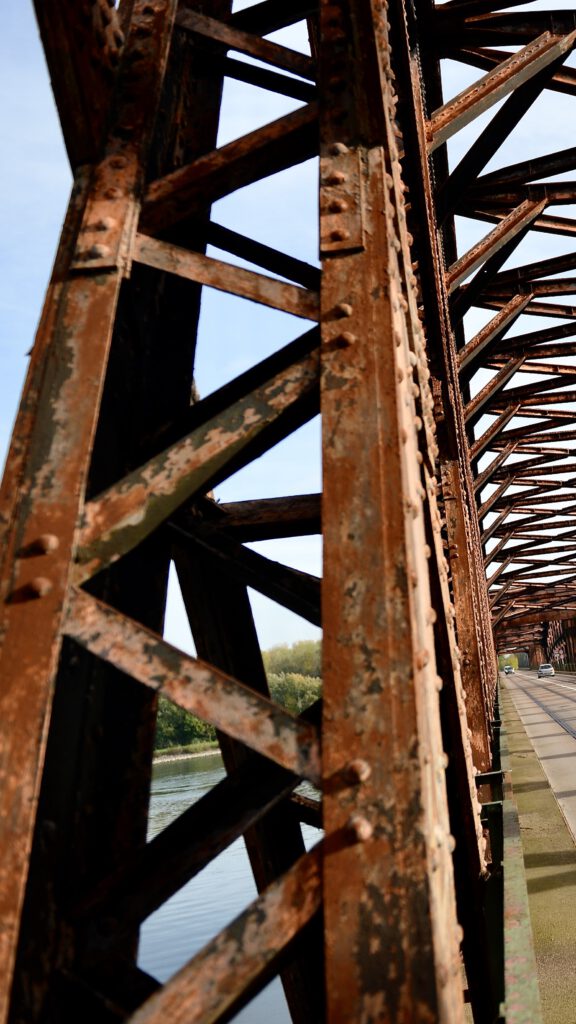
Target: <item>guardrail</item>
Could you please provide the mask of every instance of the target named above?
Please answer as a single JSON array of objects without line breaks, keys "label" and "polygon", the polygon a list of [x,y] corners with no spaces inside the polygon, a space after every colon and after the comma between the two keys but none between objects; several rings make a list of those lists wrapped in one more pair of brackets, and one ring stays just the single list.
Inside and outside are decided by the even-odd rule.
[{"label": "guardrail", "polygon": [[493,741],[493,771],[476,776],[482,807],[482,822],[487,834],[491,864],[490,875],[486,883],[484,908],[491,942],[490,965],[494,989],[500,1001],[498,1024],[539,1024],[543,1022],[538,984],[518,813],[513,793],[508,745],[497,702],[492,728]]}]

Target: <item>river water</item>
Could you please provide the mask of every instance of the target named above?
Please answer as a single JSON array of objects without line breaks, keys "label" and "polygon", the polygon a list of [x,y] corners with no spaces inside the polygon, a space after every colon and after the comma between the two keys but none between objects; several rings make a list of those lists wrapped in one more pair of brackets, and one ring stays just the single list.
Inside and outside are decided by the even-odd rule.
[{"label": "river water", "polygon": [[[243,839],[234,843],[144,922],[141,932],[138,966],[162,982],[170,977],[243,910],[256,894]],[[158,763],[154,766],[149,827],[149,838],[155,835],[224,777],[220,754],[175,761]],[[275,978],[251,1003],[234,1018],[236,1024],[290,1024],[290,1018],[280,982]],[[303,826],[304,836],[307,846],[312,845],[320,835],[317,830]]]}]

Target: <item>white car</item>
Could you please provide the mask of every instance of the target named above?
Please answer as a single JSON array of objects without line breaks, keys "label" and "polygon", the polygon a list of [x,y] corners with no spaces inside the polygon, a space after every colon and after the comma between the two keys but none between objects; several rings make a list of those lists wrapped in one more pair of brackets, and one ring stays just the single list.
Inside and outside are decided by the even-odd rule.
[{"label": "white car", "polygon": [[555,675],[555,670],[551,664],[543,663],[538,668],[538,678],[553,676]]}]

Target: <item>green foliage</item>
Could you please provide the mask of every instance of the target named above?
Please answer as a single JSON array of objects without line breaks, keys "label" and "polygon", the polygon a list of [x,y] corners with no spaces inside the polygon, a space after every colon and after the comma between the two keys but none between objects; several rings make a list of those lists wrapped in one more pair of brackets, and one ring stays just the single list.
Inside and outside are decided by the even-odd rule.
[{"label": "green foliage", "polygon": [[509,665],[518,671],[519,663],[518,657],[514,654],[510,654],[506,655],[498,655],[498,666],[501,671],[504,667]]},{"label": "green foliage", "polygon": [[281,672],[279,673],[269,673],[268,678],[272,697],[279,704],[292,713],[298,715],[318,699],[321,693],[321,681],[319,677],[308,676],[301,673]]},{"label": "green foliage", "polygon": [[[292,713],[299,714],[319,698],[321,691],[321,641],[303,640],[290,645],[278,645],[263,653],[263,659],[273,699]],[[155,738],[155,750],[176,752],[173,748],[184,748],[192,746],[194,750],[203,749],[198,745],[215,740],[215,731],[213,727],[160,696]]]},{"label": "green foliage", "polygon": [[275,701],[294,714],[299,714],[318,699],[321,693],[321,641],[303,640],[290,645],[286,644],[278,645],[263,653],[263,659],[272,696]]},{"label": "green foliage", "polygon": [[199,740],[206,741],[215,740],[215,731],[213,727],[164,698],[160,696],[156,727],[155,742],[155,750],[189,745]]},{"label": "green foliage", "polygon": [[313,640],[301,640],[290,645],[286,644],[278,645],[263,653],[264,664],[268,677],[272,674],[277,675],[285,673],[317,678],[321,677],[321,642]]}]

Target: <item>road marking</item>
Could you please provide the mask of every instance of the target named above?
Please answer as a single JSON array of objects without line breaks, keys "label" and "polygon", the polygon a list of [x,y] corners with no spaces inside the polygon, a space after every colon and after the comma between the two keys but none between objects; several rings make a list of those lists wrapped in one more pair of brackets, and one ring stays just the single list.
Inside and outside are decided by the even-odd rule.
[{"label": "road marking", "polygon": [[576,686],[571,686],[566,684],[556,683],[553,685],[557,685],[563,688],[565,688],[571,690],[576,690]]}]

